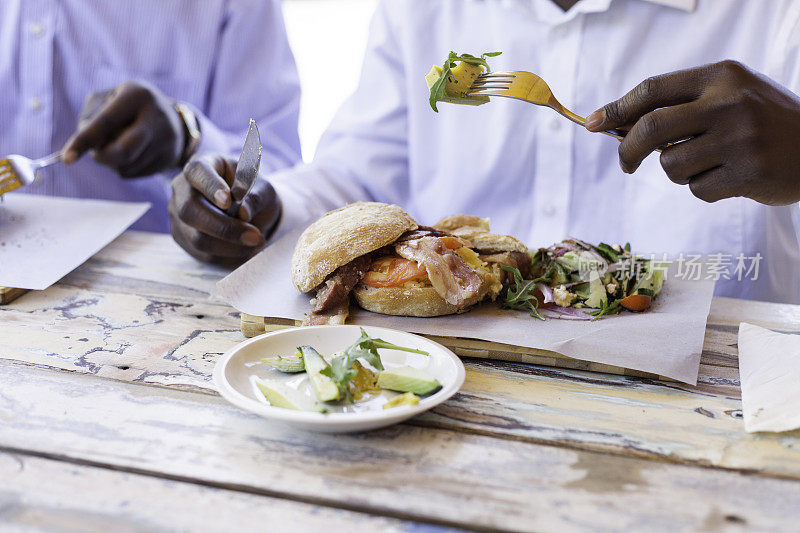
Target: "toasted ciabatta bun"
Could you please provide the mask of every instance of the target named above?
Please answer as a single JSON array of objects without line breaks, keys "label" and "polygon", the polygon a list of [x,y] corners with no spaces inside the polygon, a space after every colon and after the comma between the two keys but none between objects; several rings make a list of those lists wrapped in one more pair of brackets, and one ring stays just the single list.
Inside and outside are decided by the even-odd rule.
[{"label": "toasted ciabatta bun", "polygon": [[504,252],[527,252],[529,248],[513,236],[496,234],[489,232],[489,220],[470,215],[450,215],[437,222],[433,227],[459,237],[469,240],[475,250],[483,254],[490,254]]},{"label": "toasted ciabatta bun", "polygon": [[490,222],[488,218],[482,218],[471,215],[458,214],[445,217],[438,221],[433,227],[442,231],[451,232],[464,228],[468,228],[480,231],[489,232],[490,228]]},{"label": "toasted ciabatta bun", "polygon": [[338,268],[361,256],[393,243],[405,232],[417,229],[418,225],[412,217],[399,206],[375,202],[358,202],[330,212],[309,226],[301,235],[296,245],[291,261],[291,275],[293,283],[302,292],[308,292],[320,285],[328,275]]},{"label": "toasted ciabatta bun", "polygon": [[428,282],[410,281],[403,285],[395,287],[372,287],[361,283],[356,286],[353,293],[359,305],[367,310],[383,314],[401,316],[430,317],[467,312],[471,306],[487,298],[494,300],[503,286],[500,281],[499,269],[494,265],[485,265],[475,270],[482,280],[477,295],[459,306],[448,303],[439,294]]}]

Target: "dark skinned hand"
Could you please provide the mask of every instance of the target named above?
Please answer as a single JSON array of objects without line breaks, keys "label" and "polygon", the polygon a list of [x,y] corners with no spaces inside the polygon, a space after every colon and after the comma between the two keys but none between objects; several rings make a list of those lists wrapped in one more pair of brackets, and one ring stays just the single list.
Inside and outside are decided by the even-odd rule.
[{"label": "dark skinned hand", "polygon": [[154,86],[140,81],[128,81],[111,90],[91,94],[87,98],[79,118],[77,130],[64,146],[64,163],[71,164],[89,150],[96,161],[113,169],[123,177],[134,177],[150,175],[176,166],[182,155],[185,143],[185,134],[182,120],[173,106],[174,101],[162,93]]},{"label": "dark skinned hand", "polygon": [[786,205],[800,200],[800,113],[800,97],[772,80],[734,61],[717,63],[658,76],[646,80],[620,99],[605,106],[588,117],[586,126],[591,132],[621,127],[630,131],[619,146],[620,165],[626,173],[634,173],[645,157],[661,145],[686,139],[663,150],[659,160],[670,180],[678,184],[688,185],[695,196],[709,203],[731,197],[744,196],[768,205]]},{"label": "dark skinned hand", "polygon": [[263,247],[267,238],[277,225],[281,212],[281,205],[273,187],[266,179],[258,178],[239,209],[238,218],[230,217],[223,212],[231,205],[230,186],[233,182],[237,160],[220,154],[207,153],[194,156],[185,166],[183,170],[172,182],[173,193],[168,206],[172,234],[176,242],[191,255],[201,261],[234,268],[247,260]]}]

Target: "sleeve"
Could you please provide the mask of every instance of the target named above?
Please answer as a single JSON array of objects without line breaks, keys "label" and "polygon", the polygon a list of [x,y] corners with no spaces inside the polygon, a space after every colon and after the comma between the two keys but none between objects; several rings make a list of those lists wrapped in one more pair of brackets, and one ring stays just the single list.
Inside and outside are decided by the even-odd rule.
[{"label": "sleeve", "polygon": [[767,56],[767,64],[765,73],[794,92],[800,94],[800,3],[793,0],[786,0],[776,8],[776,24],[774,30],[768,33],[772,36]]},{"label": "sleeve", "polygon": [[283,215],[274,238],[290,230],[306,224],[330,210],[358,200],[372,200],[403,204],[408,197],[408,152],[405,74],[402,51],[392,21],[399,18],[399,13],[390,13],[390,9],[400,4],[395,0],[384,0],[378,6],[371,23],[367,48],[357,89],[338,111],[319,143],[313,162],[268,176],[282,201]]},{"label": "sleeve", "polygon": [[254,118],[258,125],[263,148],[261,164],[262,172],[270,172],[296,164],[300,159],[298,124],[300,93],[298,74],[286,33],[279,0],[230,0],[219,32],[215,64],[210,77],[208,95],[202,109],[193,108],[199,120],[202,136],[199,150],[239,154],[249,119]]}]

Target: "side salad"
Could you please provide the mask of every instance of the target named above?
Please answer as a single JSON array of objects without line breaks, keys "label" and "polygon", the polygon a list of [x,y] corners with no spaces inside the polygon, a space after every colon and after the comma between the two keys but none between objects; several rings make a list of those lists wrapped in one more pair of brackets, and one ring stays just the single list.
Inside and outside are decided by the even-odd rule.
[{"label": "side salad", "polygon": [[385,369],[379,353],[380,348],[430,355],[423,351],[393,344],[378,338],[372,338],[362,328],[360,337],[348,348],[327,358],[310,346],[299,346],[294,354],[261,359],[262,363],[283,373],[292,374],[306,373],[316,398],[311,402],[299,401],[296,393],[284,383],[277,380],[258,379],[256,384],[267,400],[273,406],[297,410],[309,410],[328,413],[327,406],[335,404],[353,404],[365,398],[381,394],[385,390],[403,393],[393,397],[383,404],[384,409],[404,405],[418,404],[421,396],[432,394],[441,388],[439,381],[425,371],[409,366]]},{"label": "side salad", "polygon": [[430,93],[429,103],[434,111],[438,112],[436,103],[441,101],[455,104],[474,105],[480,105],[489,101],[489,96],[467,96],[467,92],[479,75],[491,72],[487,58],[498,56],[502,52],[487,52],[478,57],[468,54],[461,54],[451,51],[442,66],[434,65],[426,76],[426,80]]},{"label": "side salad", "polygon": [[519,269],[501,266],[507,272],[508,282],[501,295],[500,302],[503,307],[529,311],[531,315],[542,320],[556,318],[579,320],[591,320],[626,310],[637,312],[646,311],[659,294],[663,285],[664,265],[633,255],[629,243],[624,246],[601,243],[595,246],[578,239],[571,238],[547,248],[542,248],[532,254],[532,265],[530,279],[524,279]]}]

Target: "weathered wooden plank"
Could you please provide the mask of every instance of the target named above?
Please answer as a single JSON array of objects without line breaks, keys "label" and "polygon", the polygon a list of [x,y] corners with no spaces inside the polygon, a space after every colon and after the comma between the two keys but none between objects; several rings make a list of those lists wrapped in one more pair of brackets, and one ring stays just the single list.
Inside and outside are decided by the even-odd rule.
[{"label": "weathered wooden plank", "polygon": [[785,332],[800,332],[800,305],[782,304],[747,300],[743,300],[721,297],[713,298],[709,316],[709,323],[737,328],[741,322],[749,322],[767,328]]},{"label": "weathered wooden plank", "polygon": [[481,433],[513,436],[534,441],[643,457],[758,472],[763,474],[800,479],[800,432],[748,434],[743,429],[740,399],[702,394],[619,376],[601,375],[585,372],[554,373],[548,368],[506,364],[469,366],[465,388],[451,400],[419,418],[415,423],[455,429],[469,428]]},{"label": "weathered wooden plank", "polygon": [[238,327],[238,313],[226,306],[202,301],[178,302],[137,295],[76,290],[59,284],[46,290],[32,293],[0,311],[0,357],[37,365],[96,374],[117,379],[191,388],[208,389],[211,371],[218,355],[242,340]]},{"label": "weathered wooden plank", "polygon": [[24,294],[29,291],[27,289],[23,289],[10,287],[0,287],[0,305],[8,304],[12,302]]},{"label": "weathered wooden plank", "polygon": [[0,528],[4,531],[79,531],[87,533],[106,533],[110,531],[262,531],[294,533],[308,531],[406,531],[424,528],[421,524],[236,491],[24,455],[0,452]]},{"label": "weathered wooden plank", "polygon": [[282,427],[241,411],[211,396],[109,381],[90,376],[54,372],[0,363],[0,446],[145,473],[152,472],[208,484],[285,497],[323,505],[342,506],[426,521],[513,530],[639,529],[658,530],[717,528],[734,523],[769,530],[793,529],[800,518],[800,482],[748,475],[737,472],[662,463],[450,431],[404,425],[361,435],[311,435]]}]

